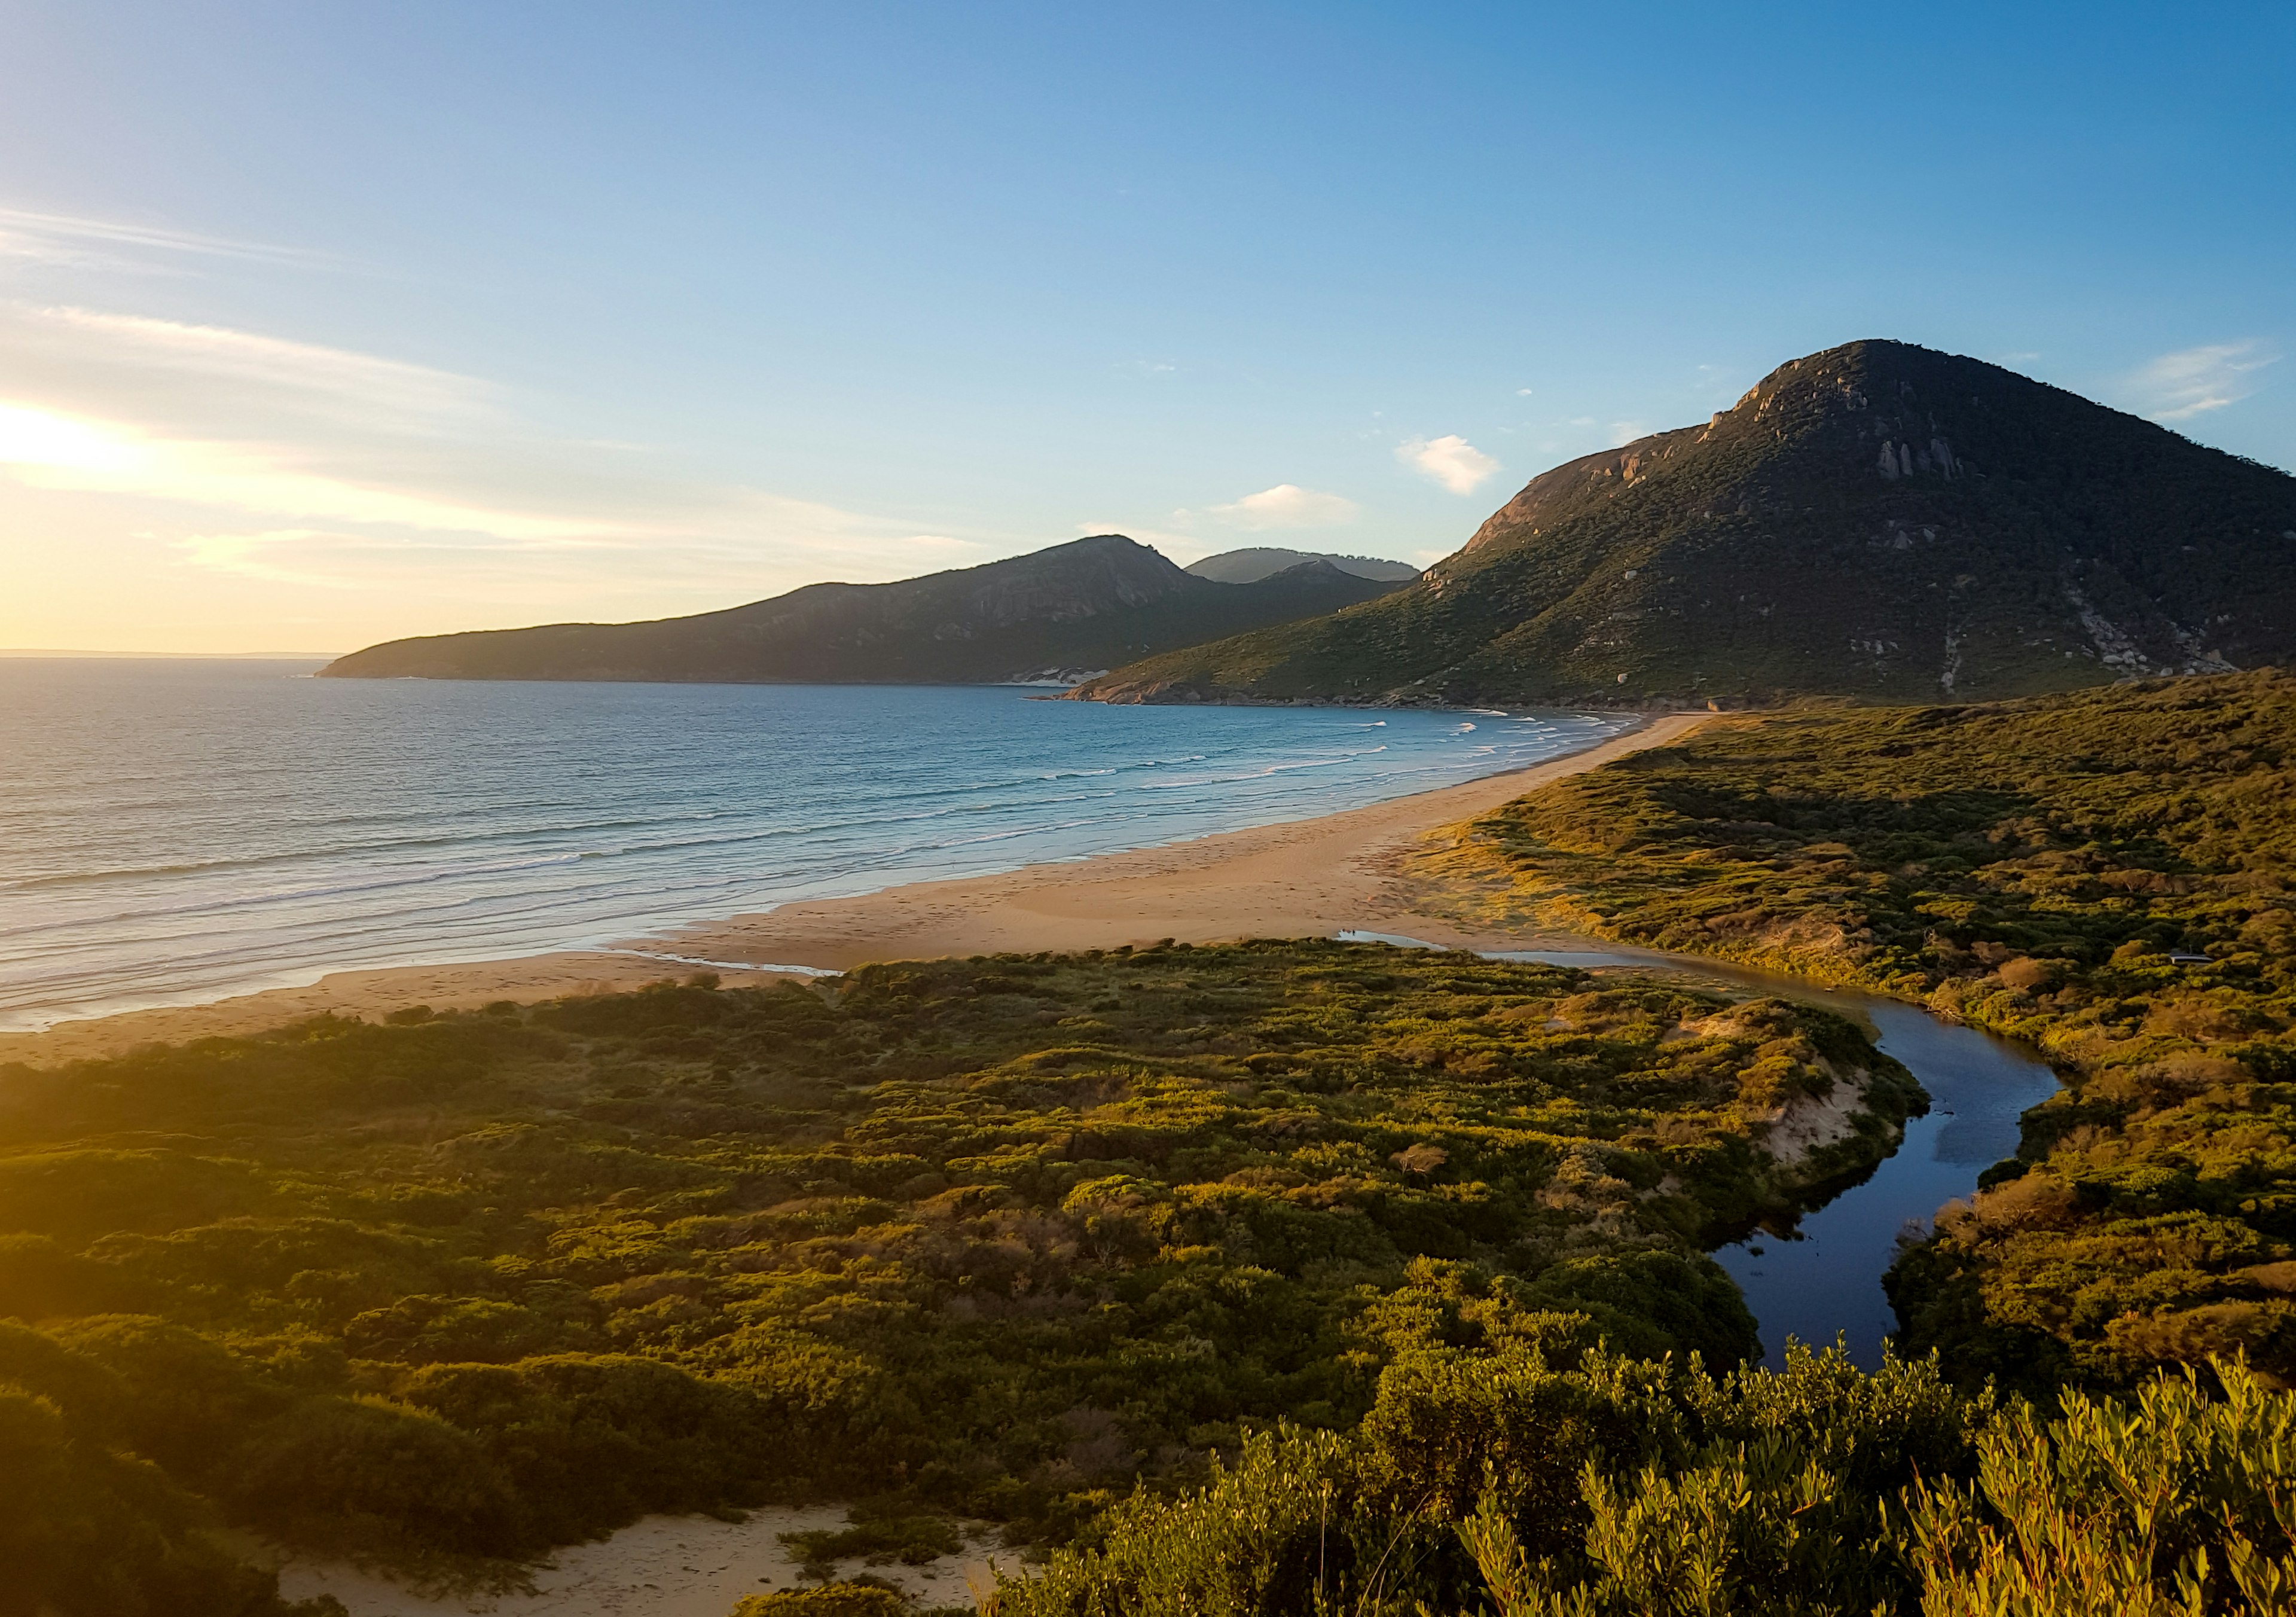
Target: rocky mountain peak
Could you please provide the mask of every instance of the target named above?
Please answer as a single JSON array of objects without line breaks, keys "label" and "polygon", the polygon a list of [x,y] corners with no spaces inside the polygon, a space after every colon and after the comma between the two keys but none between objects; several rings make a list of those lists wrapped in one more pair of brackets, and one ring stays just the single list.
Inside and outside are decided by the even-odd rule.
[{"label": "rocky mountain peak", "polygon": [[2296,479],[1997,365],[1896,341],[1866,339],[1787,362],[1709,420],[1580,457],[1537,476],[1415,585],[1325,621],[1160,660],[1152,670],[1116,669],[1107,683],[1262,698],[1324,695],[1387,701],[1758,702],[1804,694],[1909,701],[2057,689],[2136,674],[2196,672],[2280,661],[2296,650]]}]

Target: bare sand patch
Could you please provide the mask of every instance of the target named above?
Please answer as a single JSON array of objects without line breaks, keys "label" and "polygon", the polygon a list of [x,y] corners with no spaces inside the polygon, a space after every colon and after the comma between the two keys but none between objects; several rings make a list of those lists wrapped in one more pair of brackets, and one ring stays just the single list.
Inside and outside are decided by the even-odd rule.
[{"label": "bare sand patch", "polygon": [[[745,1595],[800,1588],[799,1568],[776,1537],[782,1532],[842,1528],[847,1519],[841,1508],[754,1510],[739,1524],[702,1517],[649,1516],[599,1542],[562,1548],[533,1580],[533,1592],[496,1595],[425,1595],[390,1579],[340,1563],[291,1559],[279,1569],[282,1592],[292,1600],[332,1594],[353,1617],[726,1617]],[[1009,1572],[1019,1571],[1018,1556],[1008,1551],[989,1552],[985,1543],[924,1567],[840,1564],[840,1577],[865,1572],[909,1591],[922,1608],[974,1605],[971,1583],[993,1583],[992,1563]]]}]

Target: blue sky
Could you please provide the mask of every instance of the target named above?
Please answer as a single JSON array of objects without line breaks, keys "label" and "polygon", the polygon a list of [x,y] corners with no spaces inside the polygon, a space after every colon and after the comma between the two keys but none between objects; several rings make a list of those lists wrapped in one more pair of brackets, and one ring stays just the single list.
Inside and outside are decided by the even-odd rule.
[{"label": "blue sky", "polygon": [[898,578],[1116,529],[1181,558],[1257,542],[1433,560],[1534,473],[1564,458],[1710,414],[1784,359],[1858,336],[1890,335],[1997,360],[2264,461],[2296,466],[2295,8],[2278,6],[887,5],[10,2],[0,89],[0,645],[151,650],[338,649],[405,632],[703,610],[826,578]]}]

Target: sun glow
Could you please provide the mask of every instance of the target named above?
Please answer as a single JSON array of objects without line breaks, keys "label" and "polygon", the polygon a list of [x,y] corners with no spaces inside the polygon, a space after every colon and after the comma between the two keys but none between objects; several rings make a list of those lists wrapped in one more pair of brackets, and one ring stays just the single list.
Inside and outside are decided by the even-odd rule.
[{"label": "sun glow", "polygon": [[482,534],[521,541],[577,543],[621,532],[623,525],[540,515],[373,487],[294,464],[292,453],[277,447],[160,438],[129,427],[17,405],[0,404],[0,464],[33,487],[132,495],[279,515]]},{"label": "sun glow", "polygon": [[[0,403],[0,464],[132,480],[150,470],[152,459],[148,445],[119,430],[40,409]],[[36,472],[29,480],[41,480]]]}]

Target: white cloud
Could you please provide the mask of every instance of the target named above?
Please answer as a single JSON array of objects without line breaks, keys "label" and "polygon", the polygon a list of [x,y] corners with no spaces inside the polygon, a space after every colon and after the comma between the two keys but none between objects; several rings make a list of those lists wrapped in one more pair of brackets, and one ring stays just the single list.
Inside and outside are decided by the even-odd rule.
[{"label": "white cloud", "polygon": [[2137,371],[2121,390],[2140,412],[2159,422],[2182,421],[2234,404],[2255,392],[2261,384],[2255,374],[2281,357],[2260,340],[2250,339],[2233,342],[2201,346],[2161,355]]},{"label": "white cloud", "polygon": [[196,374],[295,393],[299,408],[308,409],[314,395],[354,406],[363,416],[384,414],[426,417],[467,413],[485,406],[494,390],[474,379],[407,362],[213,325],[195,324],[69,307],[12,307],[0,312],[0,337],[63,349],[72,363]]},{"label": "white cloud", "polygon": [[328,255],[167,228],[0,207],[0,257],[61,264],[116,264],[153,255],[184,255],[308,265],[329,262]]},{"label": "white cloud", "polygon": [[547,620],[644,618],[719,607],[825,579],[871,582],[983,562],[1029,547],[1027,536],[945,524],[948,518],[844,510],[742,483],[740,472],[695,464],[677,447],[621,442],[600,423],[569,420],[570,400],[529,398],[481,378],[307,337],[171,317],[98,296],[111,273],[259,272],[280,266],[340,265],[320,255],[152,226],[0,208],[0,277],[59,289],[0,300],[0,644],[204,651],[359,644],[395,636]]},{"label": "white cloud", "polygon": [[502,390],[473,378],[405,360],[213,324],[198,324],[83,308],[0,301],[0,372],[9,400],[86,419],[129,423],[152,434],[251,444],[291,444],[341,458],[366,455],[398,464],[407,444],[466,446],[472,458],[517,434]]},{"label": "white cloud", "polygon": [[[160,597],[190,576],[327,593],[370,592],[410,629],[469,626],[431,620],[490,599],[502,617],[647,615],[757,597],[822,579],[873,581],[987,560],[1013,547],[997,538],[968,538],[679,472],[652,449],[540,434],[488,383],[416,364],[245,331],[94,310],[0,304],[0,530],[43,525],[42,546],[139,544],[152,566],[120,587]],[[17,600],[15,616],[39,612],[36,600]]]},{"label": "white cloud", "polygon": [[1209,509],[1211,515],[1230,526],[1253,531],[1339,525],[1353,521],[1360,512],[1356,503],[1340,496],[1284,483]]},{"label": "white cloud", "polygon": [[1611,447],[1620,447],[1651,434],[1652,430],[1647,424],[1637,421],[1628,420],[1611,423],[1609,428]]},{"label": "white cloud", "polygon": [[253,532],[193,534],[166,541],[194,565],[209,570],[271,581],[334,589],[357,588],[363,580],[340,572],[304,570],[272,559],[280,554],[319,546],[334,547],[358,543],[356,538],[308,529],[281,529]]},{"label": "white cloud", "polygon": [[[619,616],[648,614],[650,595],[657,611],[719,606],[825,579],[867,582],[974,564],[988,558],[980,543],[937,535],[856,531],[849,521],[808,525],[801,512],[787,512],[783,525],[767,533],[742,535],[669,531],[644,536],[580,535],[538,540],[480,533],[315,527],[193,532],[170,537],[148,534],[195,571],[227,578],[338,592],[400,593],[413,587],[444,593],[460,605],[480,601],[511,603],[530,618],[556,609],[599,617],[599,603],[628,597],[641,603]],[[790,578],[782,568],[801,555],[803,572]]]},{"label": "white cloud", "polygon": [[1398,446],[1395,453],[1399,460],[1458,495],[1469,494],[1500,469],[1500,463],[1470,445],[1463,437],[1455,434],[1431,439],[1409,439]]}]

